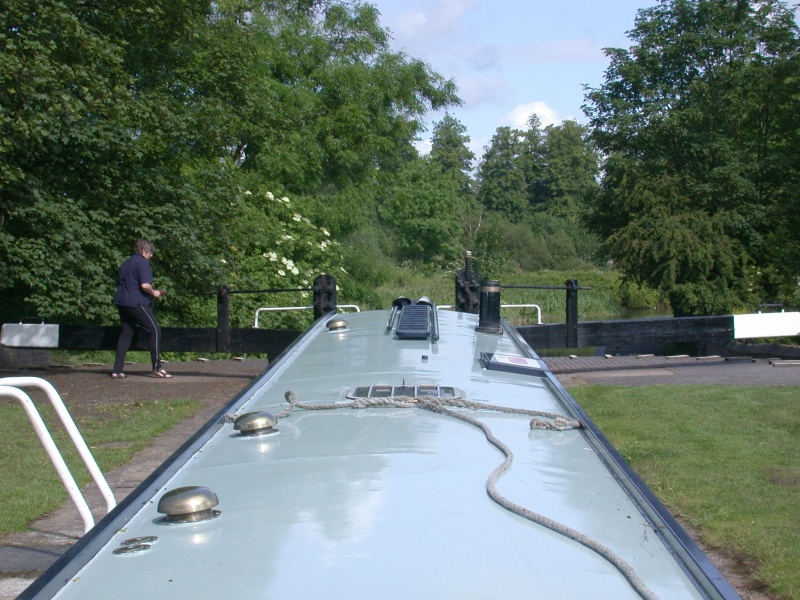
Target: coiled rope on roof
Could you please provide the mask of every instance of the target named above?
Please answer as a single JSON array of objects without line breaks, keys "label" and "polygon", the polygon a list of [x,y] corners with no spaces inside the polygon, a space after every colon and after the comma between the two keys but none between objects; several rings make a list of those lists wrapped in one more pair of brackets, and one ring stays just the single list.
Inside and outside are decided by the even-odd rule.
[{"label": "coiled rope on roof", "polygon": [[320,404],[311,404],[299,402],[294,391],[288,390],[284,395],[290,407],[274,416],[278,419],[285,418],[295,409],[310,410],[331,410],[345,408],[359,409],[377,407],[420,408],[455,418],[482,430],[488,442],[502,452],[506,459],[487,477],[486,487],[489,497],[499,505],[513,513],[570,539],[592,550],[610,562],[628,581],[636,592],[645,600],[659,600],[655,594],[624,559],[602,543],[566,525],[514,503],[497,491],[496,485],[501,475],[511,467],[514,458],[511,449],[495,436],[486,424],[468,415],[455,411],[449,407],[477,409],[532,416],[530,424],[531,429],[545,429],[564,430],[581,428],[580,422],[554,413],[498,406],[461,399],[420,396],[415,397],[401,396],[378,398],[362,398],[347,402]]}]

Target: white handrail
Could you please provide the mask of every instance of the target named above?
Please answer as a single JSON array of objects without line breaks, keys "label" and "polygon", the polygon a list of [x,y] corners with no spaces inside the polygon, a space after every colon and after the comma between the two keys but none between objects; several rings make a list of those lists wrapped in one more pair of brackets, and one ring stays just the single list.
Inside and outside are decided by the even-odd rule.
[{"label": "white handrail", "polygon": [[[113,510],[116,505],[116,501],[112,491],[56,389],[46,380],[33,377],[8,377],[0,379],[0,385],[6,394],[8,389],[31,387],[35,387],[44,391],[68,434],[91,476],[105,500],[107,513]],[[38,412],[27,394],[22,393],[27,400],[26,403],[17,393],[11,394],[22,402],[54,465],[59,470],[59,462],[66,467],[60,453],[50,437]],[[49,445],[38,431],[36,422],[29,409],[29,403],[50,441]],[[89,511],[90,523],[84,518],[84,526],[88,525],[87,532],[94,524],[94,520]],[[69,492],[68,481],[59,473]],[[80,504],[72,497],[80,513],[82,509]],[[81,495],[82,504],[87,504]],[[69,478],[74,485],[74,480],[70,475]],[[57,457],[50,453],[54,451]]]},{"label": "white handrail", "polygon": [[[303,306],[301,307],[294,306],[290,307],[263,307],[256,310],[253,328],[259,328],[259,314],[262,312],[289,311],[306,310],[312,310],[314,306]],[[337,309],[347,308],[354,309],[356,313],[361,311],[358,305],[338,305]]]},{"label": "white handrail", "polygon": [[[535,304],[501,304],[501,309],[506,308],[535,308],[537,312],[537,324],[542,324],[542,319],[541,315],[542,311],[540,306]],[[455,307],[452,305],[437,305],[437,309],[452,309]]]},{"label": "white handrail", "polygon": [[501,304],[501,309],[506,308],[535,308],[537,312],[537,324],[542,324],[541,311],[541,306],[534,304]]},{"label": "white handrail", "polygon": [[33,402],[25,392],[15,387],[0,385],[0,396],[10,396],[19,400],[26,412],[34,428],[69,495],[79,512],[84,524],[84,533],[88,532],[94,525],[94,518],[83,496],[45,425]]}]

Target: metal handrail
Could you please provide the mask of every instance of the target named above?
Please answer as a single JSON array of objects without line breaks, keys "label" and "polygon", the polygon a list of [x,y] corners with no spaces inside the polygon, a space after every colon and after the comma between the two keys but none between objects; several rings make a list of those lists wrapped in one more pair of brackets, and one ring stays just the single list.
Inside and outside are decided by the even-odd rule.
[{"label": "metal handrail", "polygon": [[84,524],[84,532],[88,532],[94,525],[94,519],[85,500],[52,438],[34,403],[21,387],[37,387],[45,392],[91,476],[105,500],[108,513],[117,505],[112,491],[58,393],[52,385],[44,379],[32,377],[9,377],[0,379],[0,395],[12,396],[20,401],[58,474],[80,514]]},{"label": "metal handrail", "polygon": [[[501,304],[500,308],[535,308],[537,313],[537,324],[542,324],[542,310],[540,306],[535,304]],[[437,309],[452,309],[455,307],[452,305],[437,305]]]},{"label": "metal handrail", "polygon": [[542,311],[540,306],[535,304],[501,304],[501,309],[506,308],[535,308],[537,313],[537,324],[542,324],[542,316],[541,318]]},{"label": "metal handrail", "polygon": [[[259,328],[259,314],[262,312],[291,311],[304,310],[312,310],[314,306],[303,306],[301,307],[294,306],[290,307],[263,307],[256,310],[253,328]],[[361,311],[358,305],[338,305],[336,310],[345,308],[354,309],[356,313]]]}]

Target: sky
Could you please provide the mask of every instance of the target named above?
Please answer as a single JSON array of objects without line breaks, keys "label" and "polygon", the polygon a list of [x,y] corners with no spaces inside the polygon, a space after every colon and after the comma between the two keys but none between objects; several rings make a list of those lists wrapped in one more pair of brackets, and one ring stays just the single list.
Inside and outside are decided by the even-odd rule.
[{"label": "sky", "polygon": [[[659,4],[657,0],[369,0],[381,13],[380,22],[392,35],[391,49],[425,61],[439,74],[456,81],[463,104],[448,111],[465,126],[471,139],[470,147],[479,158],[499,126],[509,126],[524,129],[530,114],[536,113],[544,126],[568,119],[588,122],[581,108],[584,101],[584,84],[594,87],[601,85],[609,62],[601,49],[608,47],[629,48],[631,43],[626,33],[632,29],[638,10]],[[443,117],[443,113],[429,113],[426,117],[427,132],[418,146],[423,153],[428,151],[431,126]]]}]

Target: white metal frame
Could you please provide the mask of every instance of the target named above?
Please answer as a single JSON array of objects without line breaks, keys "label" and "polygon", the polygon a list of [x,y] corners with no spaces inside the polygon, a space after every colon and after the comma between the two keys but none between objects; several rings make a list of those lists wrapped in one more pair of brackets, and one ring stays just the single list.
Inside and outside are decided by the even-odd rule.
[{"label": "white metal frame", "polygon": [[[287,311],[308,310],[312,310],[314,306],[304,306],[300,307],[295,306],[291,307],[263,307],[256,310],[253,328],[259,328],[259,317],[260,313],[265,312]],[[360,312],[359,306],[355,305],[338,305],[337,309],[341,309],[346,308],[355,310],[355,312]]]},{"label": "white metal frame", "polygon": [[56,389],[46,380],[33,377],[0,377],[0,396],[11,396],[20,401],[58,474],[80,514],[84,524],[84,532],[88,532],[94,525],[94,519],[87,503],[31,398],[20,388],[35,387],[44,391],[54,408],[91,476],[104,498],[107,512],[111,511],[117,504],[113,493]]},{"label": "white metal frame", "polygon": [[[508,308],[535,308],[537,313],[537,324],[542,324],[542,311],[540,306],[535,304],[501,304],[501,309]],[[452,309],[454,305],[438,305],[437,308],[440,309]]]}]

